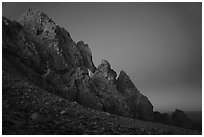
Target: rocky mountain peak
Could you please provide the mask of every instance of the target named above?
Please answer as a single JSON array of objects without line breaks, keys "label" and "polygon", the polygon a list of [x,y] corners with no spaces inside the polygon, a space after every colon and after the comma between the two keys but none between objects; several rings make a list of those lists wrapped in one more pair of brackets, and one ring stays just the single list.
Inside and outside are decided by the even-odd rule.
[{"label": "rocky mountain peak", "polygon": [[[137,93],[135,88],[121,88],[124,92],[119,92],[118,89],[116,79],[117,74],[111,67],[110,63],[106,60],[102,60],[100,65],[96,68],[92,60],[92,54],[89,46],[82,41],[75,43],[71,38],[69,34],[65,29],[58,26],[45,14],[37,10],[28,10],[22,17],[19,24],[18,22],[4,21],[3,30],[3,50],[12,51],[17,54],[6,54],[4,58],[8,59],[10,63],[18,67],[18,71],[38,86],[49,90],[62,97],[71,101],[76,101],[81,104],[95,109],[102,110],[119,115],[146,120],[152,120],[152,106],[148,99],[138,92]],[[120,81],[122,84],[130,83],[132,83],[130,79],[125,72],[121,72]],[[131,93],[127,95],[121,93]],[[92,72],[91,76],[89,75],[90,71]],[[18,53],[16,48],[14,47],[18,47]],[[15,41],[12,37],[11,36],[15,37]],[[5,25],[9,23],[10,25]]]},{"label": "rocky mountain peak", "polygon": [[110,80],[114,80],[114,82],[117,76],[117,73],[112,69],[110,63],[106,60],[102,59],[101,62],[102,63],[98,66],[97,71],[101,73],[102,74],[104,74],[102,75]]},{"label": "rocky mountain peak", "polygon": [[175,113],[184,114],[184,111],[177,109],[175,109]]},{"label": "rocky mountain peak", "polygon": [[[9,62],[20,74],[39,87],[42,88],[67,100],[75,101],[82,105],[102,111],[104,111],[118,115],[139,119],[151,121],[153,120],[153,106],[146,96],[145,96],[137,90],[130,78],[122,69],[116,81],[117,74],[111,67],[111,65],[108,61],[103,59],[100,65],[96,68],[92,60],[92,54],[88,44],[87,44],[82,41],[75,43],[67,30],[55,24],[44,12],[34,9],[28,9],[22,16],[19,22],[9,20],[3,17],[2,22],[2,28],[3,44],[2,48],[3,54],[3,58]],[[182,111],[176,110],[174,120],[177,117],[185,117]],[[161,117],[159,113],[157,117]]]},{"label": "rocky mountain peak", "polygon": [[26,22],[30,22],[31,24],[35,23],[35,25],[45,25],[49,24],[53,26],[56,26],[55,22],[45,13],[43,11],[33,8],[29,8],[31,9],[26,10],[22,15],[19,20],[20,23],[23,22],[21,23]]},{"label": "rocky mountain peak", "polygon": [[98,67],[98,70],[110,70],[111,69],[111,65],[110,64],[107,60],[103,59],[102,58],[101,63]]},{"label": "rocky mountain peak", "polygon": [[173,122],[176,126],[183,127],[189,129],[191,129],[193,127],[193,123],[191,121],[184,112],[184,111],[177,109],[174,110],[176,111],[172,113],[171,118]]},{"label": "rocky mountain peak", "polygon": [[121,70],[119,75],[117,79],[117,81],[118,87],[120,91],[125,91],[127,89],[132,88],[137,90],[135,86],[128,75],[126,73],[124,70]]},{"label": "rocky mountain peak", "polygon": [[48,15],[44,13],[44,12],[34,8],[30,8],[24,12],[20,18],[20,20],[26,20],[33,19],[31,20],[35,19],[36,21],[41,20],[42,22],[47,20],[51,20],[48,16]]},{"label": "rocky mountain peak", "polygon": [[121,70],[119,74],[118,79],[125,79],[129,81],[130,81],[130,78],[124,70]]},{"label": "rocky mountain peak", "polygon": [[28,34],[32,34],[43,37],[44,38],[53,39],[55,37],[55,33],[56,25],[52,20],[52,19],[48,17],[45,13],[39,10],[35,9],[28,9],[21,17],[19,21],[19,23],[25,27],[28,31],[27,32]]}]

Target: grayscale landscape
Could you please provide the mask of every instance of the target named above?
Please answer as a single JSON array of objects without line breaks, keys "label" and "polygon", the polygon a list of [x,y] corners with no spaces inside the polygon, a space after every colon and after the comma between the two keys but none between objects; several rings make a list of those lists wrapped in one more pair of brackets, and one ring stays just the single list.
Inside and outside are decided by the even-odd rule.
[{"label": "grayscale landscape", "polygon": [[202,8],[202,3],[140,3],[136,2],[130,3],[51,3],[9,3],[3,2],[2,19],[2,135],[9,135],[202,135],[202,129]]}]

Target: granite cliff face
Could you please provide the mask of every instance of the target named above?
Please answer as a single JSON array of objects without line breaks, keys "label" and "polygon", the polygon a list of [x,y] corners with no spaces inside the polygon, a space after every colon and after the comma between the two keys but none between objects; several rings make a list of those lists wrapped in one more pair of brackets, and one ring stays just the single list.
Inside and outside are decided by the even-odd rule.
[{"label": "granite cliff face", "polygon": [[[172,125],[171,120],[165,121],[171,118],[167,115],[153,112],[153,107],[149,99],[140,92],[135,86],[126,72],[122,70],[117,79],[117,74],[111,67],[110,63],[106,60],[102,60],[100,65],[96,68],[92,60],[92,54],[89,46],[82,41],[75,43],[68,32],[63,28],[57,25],[44,13],[40,11],[32,9],[28,9],[22,16],[19,22],[12,21],[4,17],[2,19],[2,32],[3,38],[2,43],[3,59],[9,62],[22,76],[26,77],[28,81],[32,82],[34,85],[70,101],[75,101],[80,104],[100,111],[103,111],[122,116],[149,121],[154,121]],[[178,123],[179,119],[184,115],[177,111],[172,117],[173,122]]]}]

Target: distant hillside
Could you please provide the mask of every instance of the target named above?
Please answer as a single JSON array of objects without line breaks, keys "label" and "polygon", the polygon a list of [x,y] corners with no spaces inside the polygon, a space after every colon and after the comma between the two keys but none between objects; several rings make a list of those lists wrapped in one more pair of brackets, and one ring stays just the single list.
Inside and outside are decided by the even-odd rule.
[{"label": "distant hillside", "polygon": [[[190,118],[194,126],[194,129],[196,129],[200,131],[202,131],[202,111],[187,111],[184,113],[188,116],[189,120]],[[166,112],[170,115],[174,112]]]},{"label": "distant hillside", "polygon": [[[185,111],[186,114],[192,121],[197,122],[201,122],[202,124],[202,111]],[[174,112],[165,112],[170,115]]]}]

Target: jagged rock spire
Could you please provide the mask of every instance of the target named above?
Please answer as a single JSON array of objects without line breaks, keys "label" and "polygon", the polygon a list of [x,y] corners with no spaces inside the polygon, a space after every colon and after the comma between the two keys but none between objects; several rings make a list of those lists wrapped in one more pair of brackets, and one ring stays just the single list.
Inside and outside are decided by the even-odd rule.
[{"label": "jagged rock spire", "polygon": [[56,25],[52,20],[52,19],[48,17],[45,13],[39,10],[35,9],[28,9],[21,17],[19,21],[19,23],[25,27],[28,30],[29,34],[33,34],[42,38],[47,39],[54,39],[55,37],[55,33]]},{"label": "jagged rock spire", "polygon": [[112,69],[110,64],[107,60],[103,59],[102,58],[101,63],[98,67],[97,69],[99,72],[103,72],[103,75],[110,80],[115,80],[117,76],[117,73]]},{"label": "jagged rock spire", "polygon": [[134,89],[138,90],[137,89],[133,83],[130,78],[126,73],[124,70],[121,70],[119,75],[117,79],[117,83],[119,91],[123,92],[127,90],[125,89],[130,89],[130,88]]},{"label": "jagged rock spire", "polygon": [[84,66],[90,70],[92,71],[90,72],[94,72],[96,69],[96,68],[92,60],[92,55],[91,50],[88,45],[89,44],[86,44],[82,41],[80,41],[76,43],[77,47],[77,48],[80,52],[82,57],[81,59]]},{"label": "jagged rock spire", "polygon": [[102,70],[107,71],[111,69],[111,65],[110,64],[107,60],[103,59],[102,58],[101,63],[98,67],[98,70]]}]

